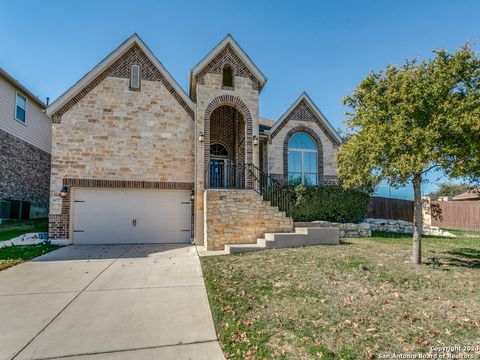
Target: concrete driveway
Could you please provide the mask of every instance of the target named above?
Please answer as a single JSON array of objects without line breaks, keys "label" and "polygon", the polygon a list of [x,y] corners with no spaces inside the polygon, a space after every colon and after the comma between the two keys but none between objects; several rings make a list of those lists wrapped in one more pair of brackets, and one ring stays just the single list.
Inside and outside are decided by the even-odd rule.
[{"label": "concrete driveway", "polygon": [[0,272],[0,359],[60,359],[65,357],[79,359],[224,359],[223,354],[217,341],[198,257],[194,247],[173,245],[85,245],[65,247],[31,261]]}]

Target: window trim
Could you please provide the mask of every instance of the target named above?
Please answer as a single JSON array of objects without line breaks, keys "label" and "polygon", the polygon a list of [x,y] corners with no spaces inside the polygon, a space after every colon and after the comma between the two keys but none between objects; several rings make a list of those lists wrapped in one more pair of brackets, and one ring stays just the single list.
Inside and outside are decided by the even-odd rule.
[{"label": "window trim", "polygon": [[[27,123],[27,116],[28,100],[26,96],[22,93],[18,91],[16,91],[15,94],[15,100],[14,115],[14,119],[20,123],[24,125],[28,124]],[[24,108],[25,115],[25,119],[24,121],[20,119],[17,118],[17,109],[18,105],[17,102],[18,96],[20,96],[25,99],[25,110]]]}]

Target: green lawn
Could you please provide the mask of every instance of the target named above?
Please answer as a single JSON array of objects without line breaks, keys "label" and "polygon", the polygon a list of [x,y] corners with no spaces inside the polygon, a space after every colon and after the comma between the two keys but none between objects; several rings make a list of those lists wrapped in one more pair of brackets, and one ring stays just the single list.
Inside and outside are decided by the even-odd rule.
[{"label": "green lawn", "polygon": [[0,249],[0,271],[18,264],[29,260],[33,258],[44,254],[59,248],[59,246],[43,245],[28,245],[24,246],[13,246],[7,247]]},{"label": "green lawn", "polygon": [[[247,254],[201,258],[216,330],[225,353],[229,358],[240,359],[270,358],[275,359],[361,359],[376,358],[383,354],[415,352],[428,352],[430,346],[469,345],[480,345],[480,233],[458,231],[462,238],[448,239],[428,237],[423,240],[423,257],[426,263],[417,267],[409,262],[411,251],[411,238],[407,236],[375,233],[373,238],[347,239],[339,246],[320,246],[290,249],[272,250]],[[432,268],[429,260],[434,256],[442,262],[441,268]]]},{"label": "green lawn", "polygon": [[12,238],[22,235],[26,233],[35,232],[48,232],[48,220],[44,219],[39,220],[21,220],[0,225],[0,241],[5,240],[9,240]]}]

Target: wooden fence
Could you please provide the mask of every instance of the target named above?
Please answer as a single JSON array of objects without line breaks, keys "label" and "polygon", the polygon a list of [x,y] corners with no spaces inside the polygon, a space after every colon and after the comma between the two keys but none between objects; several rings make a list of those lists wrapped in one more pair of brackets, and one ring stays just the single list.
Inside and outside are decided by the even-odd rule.
[{"label": "wooden fence", "polygon": [[480,230],[480,201],[432,201],[431,205],[432,211],[432,225],[444,228],[449,228],[471,230]]},{"label": "wooden fence", "polygon": [[374,196],[370,197],[369,206],[367,217],[373,218],[377,218],[398,220],[413,221],[413,201]]}]

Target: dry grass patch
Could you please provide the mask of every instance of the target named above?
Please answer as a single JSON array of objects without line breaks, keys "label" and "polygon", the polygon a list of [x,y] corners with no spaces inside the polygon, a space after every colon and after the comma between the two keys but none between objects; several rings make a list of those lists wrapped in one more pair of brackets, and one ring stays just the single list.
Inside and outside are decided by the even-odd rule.
[{"label": "dry grass patch", "polygon": [[226,355],[237,359],[272,358],[297,358],[350,359],[373,358],[383,353],[428,352],[430,345],[479,345],[480,317],[480,287],[478,281],[480,274],[480,234],[452,240],[435,238],[424,238],[424,260],[436,256],[442,263],[441,268],[433,268],[427,263],[418,267],[410,263],[411,241],[409,237],[377,233],[377,237],[365,239],[348,239],[340,246],[323,246],[267,251],[241,255],[201,258],[217,332]]}]

